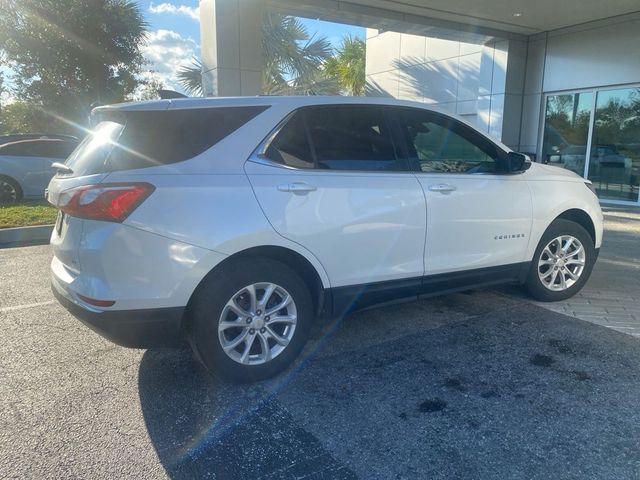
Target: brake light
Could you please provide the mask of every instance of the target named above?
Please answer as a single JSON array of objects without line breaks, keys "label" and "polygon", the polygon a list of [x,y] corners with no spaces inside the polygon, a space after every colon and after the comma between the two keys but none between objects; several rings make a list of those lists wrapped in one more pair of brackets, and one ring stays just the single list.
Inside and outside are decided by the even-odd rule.
[{"label": "brake light", "polygon": [[119,223],[125,220],[155,189],[153,185],[146,183],[111,183],[77,187],[60,193],[57,205],[65,214],[75,217],[95,220],[115,222]]}]

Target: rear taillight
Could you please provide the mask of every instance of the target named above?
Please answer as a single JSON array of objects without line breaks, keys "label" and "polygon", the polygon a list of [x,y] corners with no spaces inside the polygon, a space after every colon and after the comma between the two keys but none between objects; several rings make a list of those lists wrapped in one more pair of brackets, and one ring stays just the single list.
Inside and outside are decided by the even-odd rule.
[{"label": "rear taillight", "polygon": [[155,189],[153,185],[146,183],[111,183],[77,187],[61,192],[58,199],[57,207],[69,216],[88,219],[115,222],[121,222],[129,216]]}]

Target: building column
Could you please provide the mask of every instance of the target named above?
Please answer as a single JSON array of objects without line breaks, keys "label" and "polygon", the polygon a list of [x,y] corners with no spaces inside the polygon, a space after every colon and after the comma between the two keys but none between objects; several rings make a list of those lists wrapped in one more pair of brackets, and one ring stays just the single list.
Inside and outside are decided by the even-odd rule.
[{"label": "building column", "polygon": [[264,59],[262,43],[262,19],[264,11],[264,2],[260,0],[200,0],[201,47],[203,91],[205,96],[234,96],[257,95],[261,93]]},{"label": "building column", "polygon": [[514,150],[521,150],[520,140],[522,120],[522,109],[524,88],[527,56],[527,44],[526,40],[513,40],[509,40],[508,53],[505,82],[505,92],[501,131],[501,141]]}]

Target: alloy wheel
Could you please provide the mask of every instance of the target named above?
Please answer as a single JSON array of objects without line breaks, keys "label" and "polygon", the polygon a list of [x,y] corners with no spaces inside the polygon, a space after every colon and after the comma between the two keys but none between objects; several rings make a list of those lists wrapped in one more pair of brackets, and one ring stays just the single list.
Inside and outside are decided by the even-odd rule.
[{"label": "alloy wheel", "polygon": [[586,260],[585,250],[581,242],[576,238],[570,235],[563,235],[555,238],[548,243],[543,250],[538,261],[538,275],[541,282],[546,288],[552,291],[563,291],[573,286],[579,279],[584,271]]},{"label": "alloy wheel", "polygon": [[16,202],[18,197],[18,193],[16,187],[11,183],[5,180],[0,179],[0,204],[11,204]]},{"label": "alloy wheel", "polygon": [[292,340],[297,324],[297,312],[295,303],[292,296],[281,286],[265,282],[248,285],[234,294],[224,307],[220,316],[218,324],[218,338],[223,350],[228,357],[241,364],[248,365],[257,365],[264,364],[281,354]]}]

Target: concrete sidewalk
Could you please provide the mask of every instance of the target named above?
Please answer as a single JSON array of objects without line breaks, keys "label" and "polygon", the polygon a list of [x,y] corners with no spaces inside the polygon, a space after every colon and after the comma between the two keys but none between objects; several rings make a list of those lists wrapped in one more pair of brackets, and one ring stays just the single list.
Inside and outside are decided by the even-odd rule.
[{"label": "concrete sidewalk", "polygon": [[[640,337],[640,208],[621,208],[603,207],[605,218],[605,235],[600,255],[590,279],[584,289],[576,296],[563,302],[551,303],[536,303],[546,309],[565,314],[636,336]],[[517,296],[523,295],[515,289],[509,288],[507,293]]]}]

